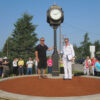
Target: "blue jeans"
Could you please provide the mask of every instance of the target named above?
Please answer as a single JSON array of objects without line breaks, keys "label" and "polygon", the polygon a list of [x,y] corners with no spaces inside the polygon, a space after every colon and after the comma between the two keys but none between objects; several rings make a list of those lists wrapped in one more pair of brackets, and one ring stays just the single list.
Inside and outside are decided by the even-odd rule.
[{"label": "blue jeans", "polygon": [[32,74],[32,68],[27,68],[27,70],[26,74],[28,75],[29,73]]},{"label": "blue jeans", "polygon": [[19,69],[19,75],[23,75],[24,73],[24,68],[22,67],[20,68]]},{"label": "blue jeans", "polygon": [[52,73],[52,67],[50,66],[48,66],[48,73]]}]

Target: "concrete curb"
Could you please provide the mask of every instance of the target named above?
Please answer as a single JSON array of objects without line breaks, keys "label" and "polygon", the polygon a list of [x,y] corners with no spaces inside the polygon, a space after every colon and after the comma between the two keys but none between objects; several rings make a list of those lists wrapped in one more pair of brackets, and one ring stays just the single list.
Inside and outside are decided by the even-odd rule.
[{"label": "concrete curb", "polygon": [[[92,95],[84,96],[80,96],[66,97],[44,97],[34,96],[22,95],[8,92],[0,90],[0,97],[9,98],[13,98],[11,100],[15,99],[18,100],[100,100],[100,94]],[[10,80],[11,79],[25,77],[36,76],[38,75],[26,75],[24,76],[10,77],[8,78],[0,79],[0,82],[6,80]],[[83,76],[81,77],[95,78],[100,79],[100,77],[88,76]],[[58,76],[60,77],[53,77],[53,79],[63,78],[63,75]],[[47,76],[50,78],[52,78],[50,74]]]}]

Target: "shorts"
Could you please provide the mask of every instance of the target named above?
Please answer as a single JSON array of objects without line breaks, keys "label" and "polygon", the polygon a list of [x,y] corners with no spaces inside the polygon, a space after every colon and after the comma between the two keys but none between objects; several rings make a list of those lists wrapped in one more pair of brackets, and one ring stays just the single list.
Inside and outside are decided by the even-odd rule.
[{"label": "shorts", "polygon": [[38,68],[41,69],[41,68],[46,69],[47,67],[47,60],[39,59]]},{"label": "shorts", "polygon": [[3,65],[3,73],[7,73],[5,72],[9,71],[9,67],[7,65]]}]

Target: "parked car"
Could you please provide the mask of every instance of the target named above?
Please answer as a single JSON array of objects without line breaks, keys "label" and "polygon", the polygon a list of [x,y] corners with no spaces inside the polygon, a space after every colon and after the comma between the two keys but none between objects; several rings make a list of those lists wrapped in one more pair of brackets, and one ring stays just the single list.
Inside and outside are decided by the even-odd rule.
[{"label": "parked car", "polygon": [[75,62],[79,64],[83,64],[83,63],[85,60],[85,58],[78,58],[80,59],[76,59]]}]

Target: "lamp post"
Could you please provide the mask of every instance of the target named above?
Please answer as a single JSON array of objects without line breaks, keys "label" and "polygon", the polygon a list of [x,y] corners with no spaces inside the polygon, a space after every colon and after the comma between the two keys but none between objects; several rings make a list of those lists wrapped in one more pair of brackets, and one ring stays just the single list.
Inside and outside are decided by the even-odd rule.
[{"label": "lamp post", "polygon": [[47,12],[47,21],[50,25],[51,26],[53,27],[54,33],[54,51],[52,56],[53,62],[52,72],[52,76],[59,76],[59,72],[58,63],[59,58],[57,50],[57,43],[56,34],[57,32],[56,31],[59,25],[63,22],[64,18],[64,14],[63,13],[62,8],[58,7],[60,6],[52,5],[54,6],[51,6]]}]

